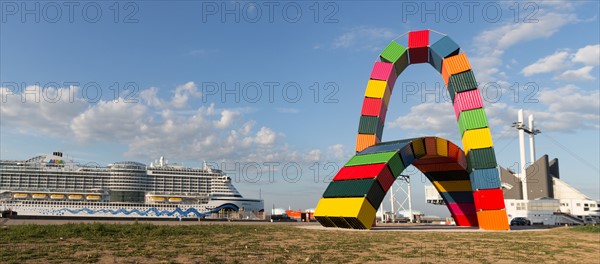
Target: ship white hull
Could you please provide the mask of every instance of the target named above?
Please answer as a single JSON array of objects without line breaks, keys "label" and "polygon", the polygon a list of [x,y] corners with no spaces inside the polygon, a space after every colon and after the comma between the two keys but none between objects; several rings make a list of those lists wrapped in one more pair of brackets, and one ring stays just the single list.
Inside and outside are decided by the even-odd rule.
[{"label": "ship white hull", "polygon": [[214,201],[210,200],[207,204],[171,204],[167,205],[151,204],[123,204],[103,202],[87,203],[44,202],[42,203],[29,204],[21,201],[13,201],[0,203],[0,209],[16,212],[18,216],[43,217],[86,217],[95,218],[99,217],[114,218],[199,218],[210,217],[218,213],[222,210],[228,210],[247,213],[247,214],[256,216],[262,211],[263,205],[263,200],[222,200]]}]

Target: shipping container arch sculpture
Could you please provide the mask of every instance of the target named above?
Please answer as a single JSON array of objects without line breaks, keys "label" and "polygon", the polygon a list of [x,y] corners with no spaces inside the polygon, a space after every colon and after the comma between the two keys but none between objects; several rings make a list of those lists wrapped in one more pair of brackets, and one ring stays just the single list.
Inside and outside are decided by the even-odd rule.
[{"label": "shipping container arch sculpture", "polygon": [[[408,166],[413,165],[426,175],[440,193],[458,226],[477,226],[485,230],[509,230],[508,222],[492,140],[481,98],[474,75],[466,56],[455,42],[445,35],[433,44],[429,44],[430,30],[408,32],[408,48],[393,40],[380,54],[381,61],[375,63],[368,82],[362,107],[356,144],[356,153],[335,176],[317,205],[314,216],[323,226],[360,229],[370,229],[374,221],[376,212],[388,190],[397,176]],[[428,63],[441,73],[452,101],[464,149],[447,140],[435,137],[424,137],[386,142],[381,142],[383,127],[391,93],[398,75],[402,73],[407,66],[419,63]]]}]

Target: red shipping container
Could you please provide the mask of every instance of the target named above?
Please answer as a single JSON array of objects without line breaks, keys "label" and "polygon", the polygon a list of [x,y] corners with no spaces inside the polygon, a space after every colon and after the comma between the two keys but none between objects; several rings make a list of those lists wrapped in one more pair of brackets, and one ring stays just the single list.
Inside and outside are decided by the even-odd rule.
[{"label": "red shipping container", "polygon": [[449,157],[438,156],[440,157],[430,158],[422,158],[415,160],[412,164],[416,166],[416,165],[429,164],[451,163],[456,163],[456,160],[453,159]]},{"label": "red shipping container", "polygon": [[477,215],[454,215],[451,217],[453,217],[457,226],[478,226]]},{"label": "red shipping container", "polygon": [[473,193],[474,199],[475,207],[478,211],[481,210],[499,210],[505,208],[504,199],[502,189],[498,188],[499,189],[486,189],[478,190]]},{"label": "red shipping container", "polygon": [[458,120],[461,111],[464,111],[473,109],[482,108],[483,106],[482,98],[478,89],[457,93],[455,97],[453,106],[455,111],[456,119]]},{"label": "red shipping container", "polygon": [[371,73],[370,79],[387,81],[388,86],[390,89],[391,92],[393,88],[397,77],[397,75],[394,68],[394,64],[385,62],[375,62],[374,66]]},{"label": "red shipping container", "polygon": [[452,158],[454,160],[458,160],[459,158],[459,153],[463,151],[455,144],[449,141],[448,142],[448,157]]},{"label": "red shipping container", "polygon": [[379,116],[381,112],[383,105],[383,100],[380,98],[371,98],[365,97],[363,103],[361,114],[361,115],[366,116]]},{"label": "red shipping container", "polygon": [[376,177],[385,193],[393,183],[395,179],[385,162],[379,164],[374,164],[354,166],[343,167],[336,175],[333,179],[335,181],[351,180],[364,179],[371,179]]},{"label": "red shipping container", "polygon": [[408,48],[409,58],[409,64],[422,63],[429,63],[429,30],[422,30],[420,31],[414,31],[408,33],[408,42],[409,50]]},{"label": "red shipping container", "polygon": [[476,214],[475,205],[472,203],[448,203],[448,208],[451,213],[451,215],[474,215]]},{"label": "red shipping container", "polygon": [[464,166],[461,164],[454,162],[450,163],[432,164],[417,164],[413,163],[414,166],[422,172],[436,172],[449,171],[462,170],[466,170],[466,165]]},{"label": "red shipping container", "polygon": [[432,137],[426,137],[425,140],[426,156],[428,156],[432,157],[437,156],[437,148],[436,139]]}]

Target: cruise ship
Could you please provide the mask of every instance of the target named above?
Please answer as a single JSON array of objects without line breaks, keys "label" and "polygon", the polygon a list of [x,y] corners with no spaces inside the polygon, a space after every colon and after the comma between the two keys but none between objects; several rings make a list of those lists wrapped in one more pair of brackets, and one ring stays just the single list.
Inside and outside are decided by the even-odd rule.
[{"label": "cruise ship", "polygon": [[51,155],[42,155],[26,160],[0,160],[0,210],[13,215],[35,217],[98,217],[121,218],[224,218],[233,216],[245,219],[261,219],[264,211],[264,203],[262,199],[248,199],[243,197],[232,184],[232,180],[223,171],[212,168],[204,162],[203,168],[189,168],[179,164],[170,164],[162,157],[148,165],[137,162],[117,162],[104,166],[96,166],[82,165],[64,157],[62,152],[55,152]]}]

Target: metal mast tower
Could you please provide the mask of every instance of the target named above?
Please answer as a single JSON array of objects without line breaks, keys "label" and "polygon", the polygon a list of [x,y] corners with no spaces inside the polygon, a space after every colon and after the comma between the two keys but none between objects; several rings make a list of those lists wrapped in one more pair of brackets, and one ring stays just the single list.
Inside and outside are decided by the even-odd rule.
[{"label": "metal mast tower", "polygon": [[529,134],[530,144],[530,156],[531,164],[535,163],[535,145],[534,136],[542,132],[538,129],[534,129],[534,120],[533,115],[529,115],[529,128],[524,122],[524,118],[523,109],[518,110],[518,121],[513,123],[512,127],[515,127],[518,131],[519,135],[520,165],[520,171],[518,175],[522,182],[523,196],[523,200],[528,200],[528,194],[526,170],[527,167],[525,153],[525,133]]},{"label": "metal mast tower", "polygon": [[390,188],[390,202],[391,206],[392,222],[396,222],[396,215],[401,212],[409,211],[409,218],[412,223],[414,217],[412,211],[412,201],[411,194],[410,175],[399,175],[394,182]]}]

